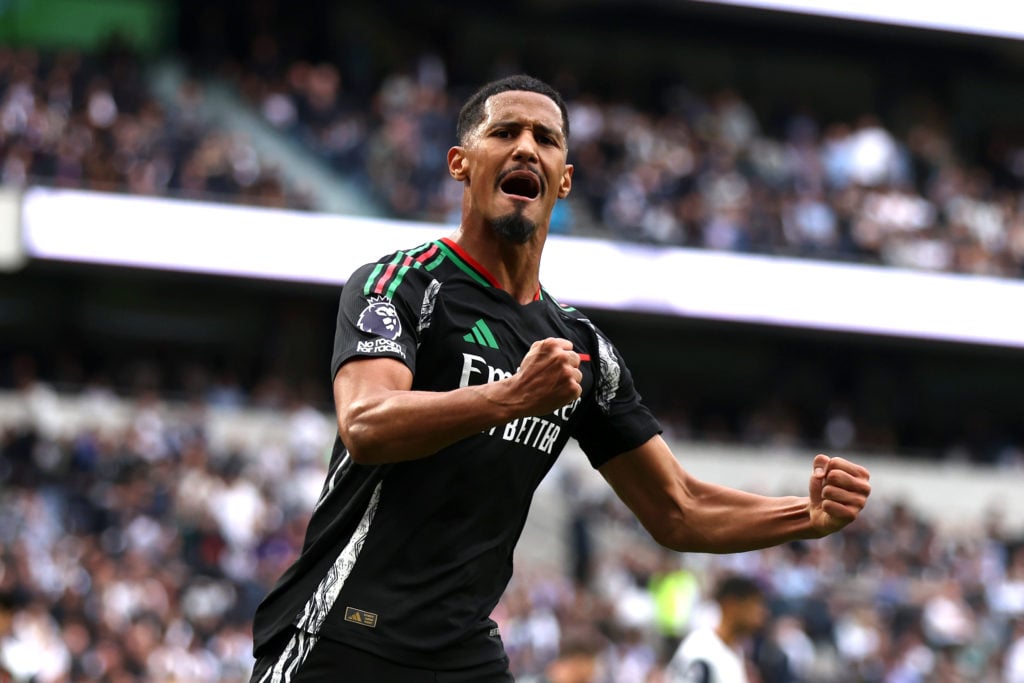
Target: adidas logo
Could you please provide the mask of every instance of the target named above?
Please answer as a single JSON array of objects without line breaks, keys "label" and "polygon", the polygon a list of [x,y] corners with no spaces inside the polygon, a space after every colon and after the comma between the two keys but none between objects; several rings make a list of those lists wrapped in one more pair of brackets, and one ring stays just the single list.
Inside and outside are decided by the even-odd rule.
[{"label": "adidas logo", "polygon": [[378,617],[376,613],[369,612],[348,606],[347,605],[344,617],[345,621],[362,625],[371,628],[376,628]]},{"label": "adidas logo", "polygon": [[484,320],[481,319],[475,322],[469,333],[465,334],[463,339],[468,342],[498,350],[498,344],[488,326]]}]

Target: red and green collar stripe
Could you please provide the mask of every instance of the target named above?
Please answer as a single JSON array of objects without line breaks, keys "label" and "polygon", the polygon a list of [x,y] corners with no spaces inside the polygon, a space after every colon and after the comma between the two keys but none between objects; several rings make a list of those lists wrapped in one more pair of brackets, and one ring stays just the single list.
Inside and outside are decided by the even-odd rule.
[{"label": "red and green collar stripe", "polygon": [[377,264],[366,281],[363,290],[364,296],[381,295],[391,299],[404,278],[409,269],[425,268],[429,271],[434,269],[444,259],[445,255],[436,243],[427,243],[408,251],[397,252],[390,262]]},{"label": "red and green collar stripe", "polygon": [[[483,266],[452,240],[448,238],[441,238],[433,243],[460,269],[481,285],[502,289],[500,282]],[[540,286],[533,300],[542,300],[542,294]]]},{"label": "red and green collar stripe", "polygon": [[[397,252],[390,261],[376,264],[365,283],[363,289],[364,296],[378,295],[391,299],[403,280],[408,270],[423,268],[431,272],[446,258],[450,259],[455,265],[480,285],[487,287],[503,288],[497,279],[458,245],[447,237],[418,246],[411,250]],[[539,286],[534,301],[543,299],[542,290]]]}]

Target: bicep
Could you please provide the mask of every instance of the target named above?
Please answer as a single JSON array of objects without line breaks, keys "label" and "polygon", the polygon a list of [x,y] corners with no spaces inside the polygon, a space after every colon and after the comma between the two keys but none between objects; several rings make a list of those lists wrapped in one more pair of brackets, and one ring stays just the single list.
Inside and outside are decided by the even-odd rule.
[{"label": "bicep", "polygon": [[668,534],[682,515],[685,501],[689,495],[690,477],[681,466],[661,436],[654,436],[642,445],[611,459],[600,467],[599,471],[620,498],[658,542],[665,542]]}]

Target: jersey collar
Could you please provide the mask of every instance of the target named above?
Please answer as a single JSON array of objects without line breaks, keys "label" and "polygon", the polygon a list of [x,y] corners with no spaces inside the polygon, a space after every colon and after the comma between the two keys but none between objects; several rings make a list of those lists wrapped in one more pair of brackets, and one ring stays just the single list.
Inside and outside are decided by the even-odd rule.
[{"label": "jersey collar", "polygon": [[[449,238],[445,237],[434,242],[448,255],[455,264],[472,278],[482,285],[494,287],[504,291],[499,281],[482,265],[478,262],[456,243]],[[542,299],[542,288],[538,284],[538,288],[532,300],[537,301]]]}]

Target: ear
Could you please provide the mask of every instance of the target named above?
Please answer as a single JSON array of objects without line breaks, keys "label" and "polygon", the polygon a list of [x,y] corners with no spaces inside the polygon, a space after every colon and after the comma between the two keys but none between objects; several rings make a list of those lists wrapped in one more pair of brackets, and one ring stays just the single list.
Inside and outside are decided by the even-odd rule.
[{"label": "ear", "polygon": [[448,167],[450,175],[456,180],[461,182],[467,179],[467,159],[464,147],[456,146],[449,149],[447,157]]},{"label": "ear", "polygon": [[574,170],[574,166],[571,164],[567,164],[562,177],[558,192],[558,198],[563,199],[569,195],[572,184],[572,177]]}]

